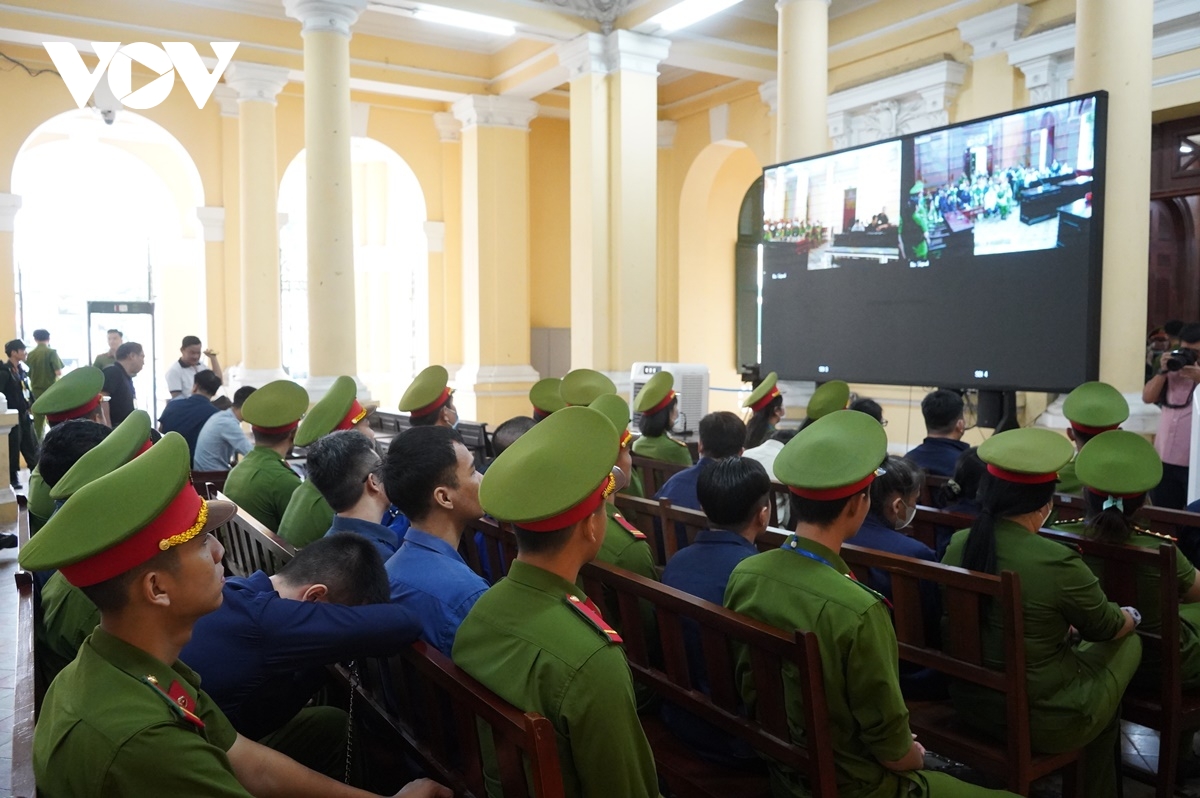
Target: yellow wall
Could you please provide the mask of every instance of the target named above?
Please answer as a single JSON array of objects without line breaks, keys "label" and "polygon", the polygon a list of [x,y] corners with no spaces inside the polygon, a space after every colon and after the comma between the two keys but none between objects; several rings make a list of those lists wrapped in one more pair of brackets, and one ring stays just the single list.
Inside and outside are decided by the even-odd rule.
[{"label": "yellow wall", "polygon": [[570,179],[569,125],[566,119],[538,118],[531,123],[529,144],[530,186],[530,298],[531,328],[570,328]]}]

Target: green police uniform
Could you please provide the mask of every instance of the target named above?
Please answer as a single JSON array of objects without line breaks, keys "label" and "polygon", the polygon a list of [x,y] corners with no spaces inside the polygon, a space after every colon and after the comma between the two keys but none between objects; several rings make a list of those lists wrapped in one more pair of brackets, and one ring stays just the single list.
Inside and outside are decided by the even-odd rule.
[{"label": "green police uniform", "polygon": [[657,437],[643,436],[638,438],[632,445],[632,452],[640,457],[644,457],[686,467],[693,465],[690,452],[685,444],[665,434]]},{"label": "green police uniform", "polygon": [[[666,433],[660,436],[641,435],[632,445],[632,453],[638,456],[684,466],[693,465],[691,455],[685,444],[669,437]],[[634,400],[634,409],[645,416],[666,410],[677,396],[673,389],[673,375],[669,372],[661,371],[651,376]]]},{"label": "green police uniform", "polygon": [[[306,446],[335,431],[353,429],[368,416],[369,412],[356,400],[357,386],[352,377],[342,376],[337,378],[327,394],[309,410],[298,427],[295,442],[296,446]],[[335,513],[323,496],[309,481],[305,480],[292,494],[278,526],[277,533],[295,547],[300,548],[322,537],[329,530]]]},{"label": "green police uniform", "polygon": [[[619,637],[577,586],[557,575],[517,559],[505,578],[479,598],[457,631],[453,651],[454,662],[520,710],[541,713],[554,725],[567,798],[604,795],[625,798],[648,798],[659,795],[653,757],[637,717],[633,686]],[[585,407],[567,407],[546,418],[501,454],[486,471],[479,493],[484,511],[530,532],[548,532],[568,527],[596,512],[616,485],[611,469],[617,458],[617,432],[603,414]],[[488,762],[490,796],[500,795],[493,764]]]},{"label": "green police uniform", "polygon": [[[1013,522],[998,518],[994,524],[996,571],[1011,570],[1021,577],[1031,734],[1034,750],[1051,754],[1084,746],[1087,773],[1084,791],[1091,798],[1110,798],[1117,794],[1114,754],[1119,732],[1118,705],[1139,664],[1142,644],[1136,634],[1113,640],[1126,621],[1121,609],[1105,597],[1094,574],[1075,551],[1035,534]],[[994,435],[978,449],[993,478],[1027,482],[1039,478],[1046,482],[1055,480],[1055,473],[1070,457],[1071,447],[1064,437],[1044,429],[1018,429]],[[984,731],[1003,739],[1006,710],[1000,694],[972,685],[954,683],[950,694],[961,716]],[[1004,660],[1001,620],[990,610],[984,620],[988,632],[983,643],[985,664],[1000,665]],[[954,534],[942,562],[960,566],[970,529]],[[1086,642],[1071,646],[1067,634],[1071,626],[1079,631]]]},{"label": "green police uniform", "polygon": [[[923,771],[893,772],[880,763],[901,760],[913,746],[907,711],[899,686],[897,641],[888,609],[881,595],[849,578],[850,570],[836,552],[813,540],[795,534],[779,549],[750,557],[737,564],[726,587],[725,606],[778,628],[812,630],[818,637],[829,716],[829,728],[813,732],[831,735],[839,793],[844,798],[907,798],[911,796],[961,796],[1008,795],[968,785],[943,774]],[[872,417],[845,410],[828,415],[800,432],[782,449],[774,467],[776,477],[802,495],[813,500],[832,501],[862,491],[874,477],[887,451],[886,433]],[[805,740],[798,670],[792,663],[783,664],[786,708],[792,739]],[[795,773],[778,765],[771,768],[773,796],[807,796]],[[745,648],[737,652],[736,670],[743,699],[753,709],[757,693]]]},{"label": "green police uniform", "polygon": [[[64,364],[57,352],[45,343],[39,343],[27,354],[26,363],[29,370],[30,389],[35,398],[41,397],[49,388],[53,386],[58,378],[55,374],[64,368]],[[43,411],[30,407],[34,417],[33,422],[36,439],[40,441],[43,433],[46,419]]]},{"label": "green police uniform", "polygon": [[[1129,406],[1123,395],[1112,386],[1106,383],[1093,381],[1081,384],[1069,393],[1063,402],[1063,413],[1075,433],[1077,442],[1106,431],[1116,429],[1129,417]],[[1081,495],[1083,485],[1076,473],[1076,465],[1074,459],[1058,470],[1057,492],[1076,496]]]},{"label": "green police uniform", "polygon": [[49,487],[41,476],[36,466],[30,475],[28,491],[28,508],[30,516],[30,528],[31,534],[36,533],[47,522],[54,511],[54,502],[49,496]]},{"label": "green police uniform", "polygon": [[[288,467],[281,455],[269,447],[257,446],[229,472],[223,492],[233,501],[271,531],[278,531],[293,494],[301,482],[300,477]],[[288,380],[277,380],[260,388],[247,398],[242,410],[243,419],[251,425],[256,434],[281,434],[296,428],[308,405],[308,394],[302,387]]]}]

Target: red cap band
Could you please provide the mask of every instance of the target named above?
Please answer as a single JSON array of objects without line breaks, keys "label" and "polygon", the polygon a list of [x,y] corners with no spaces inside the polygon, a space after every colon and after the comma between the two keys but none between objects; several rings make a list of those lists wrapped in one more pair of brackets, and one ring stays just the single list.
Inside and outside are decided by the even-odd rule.
[{"label": "red cap band", "polygon": [[632,433],[627,429],[623,429],[620,439],[620,448],[626,448],[632,438]]},{"label": "red cap band", "polygon": [[516,526],[534,532],[549,532],[564,529],[585,518],[597,509],[611,493],[615,492],[616,482],[615,476],[610,472],[595,491],[578,504],[562,513],[543,520],[518,523]]},{"label": "red cap band", "polygon": [[449,399],[453,392],[449,387],[443,389],[441,395],[433,403],[409,412],[411,417],[421,417],[429,415],[440,409]]},{"label": "red cap band", "polygon": [[67,580],[76,587],[85,587],[106,581],[130,570],[175,545],[195,537],[207,516],[207,506],[189,481],[161,514],[134,535],[115,546],[75,564],[64,566],[60,569]]},{"label": "red cap band", "polygon": [[1145,495],[1146,491],[1130,493],[1114,493],[1107,491],[1103,491],[1087,486],[1087,490],[1091,493],[1099,496],[1123,499],[1139,497]]},{"label": "red cap band", "polygon": [[1043,484],[1057,481],[1058,477],[1057,472],[1053,472],[1041,474],[1029,474],[1010,471],[991,464],[987,464],[987,471],[992,475],[1003,480],[1019,484]]},{"label": "red cap band", "polygon": [[820,501],[830,501],[849,497],[861,491],[871,484],[876,477],[877,472],[873,471],[863,479],[850,485],[826,489],[810,489],[788,486],[791,492],[803,498]]},{"label": "red cap band", "polygon": [[544,419],[549,417],[551,413],[541,409],[536,406],[533,406],[533,411],[532,416],[535,421],[540,421]]},{"label": "red cap band", "polygon": [[772,386],[771,390],[767,392],[766,395],[750,406],[752,412],[758,412],[767,407],[775,397],[782,395],[777,386]]},{"label": "red cap band", "polygon": [[366,411],[358,401],[354,399],[348,412],[338,425],[335,430],[350,430],[366,416]]},{"label": "red cap band", "polygon": [[68,420],[80,418],[92,412],[102,402],[102,394],[98,394],[82,406],[57,413],[50,413],[46,414],[46,418],[51,425],[55,424]]},{"label": "red cap band", "polygon": [[1114,430],[1120,428],[1120,424],[1100,427],[1093,427],[1081,424],[1074,421],[1070,421],[1070,426],[1077,431],[1087,434],[1096,435],[1106,431]]},{"label": "red cap band", "polygon": [[279,434],[293,430],[299,425],[299,418],[295,421],[286,425],[278,427],[263,427],[252,425],[252,430],[257,433],[268,435],[272,435]]},{"label": "red cap band", "polygon": [[150,449],[153,443],[153,439],[148,438],[144,443],[140,449],[135,453],[134,458],[135,458],[143,454]]},{"label": "red cap band", "polygon": [[653,407],[644,412],[644,415],[651,415],[665,409],[677,395],[675,391],[670,390],[664,399]]}]

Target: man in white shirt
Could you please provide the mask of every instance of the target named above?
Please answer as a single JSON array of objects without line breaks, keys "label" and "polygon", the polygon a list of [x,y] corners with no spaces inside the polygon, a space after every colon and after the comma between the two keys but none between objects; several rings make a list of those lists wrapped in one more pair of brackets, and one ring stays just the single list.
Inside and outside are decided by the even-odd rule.
[{"label": "man in white shirt", "polygon": [[244,386],[235,392],[231,407],[215,414],[207,420],[198,435],[193,460],[193,466],[196,471],[229,471],[232,458],[235,454],[244,456],[252,450],[253,444],[241,427],[242,416],[241,412],[244,402],[256,389],[251,386]]},{"label": "man in white shirt", "polygon": [[223,381],[223,373],[217,358],[217,353],[211,349],[203,350],[199,337],[189,335],[182,338],[181,357],[170,365],[166,373],[167,386],[172,398],[191,395],[196,374],[205,368],[199,364],[203,355],[209,359],[211,369],[217,377]]}]

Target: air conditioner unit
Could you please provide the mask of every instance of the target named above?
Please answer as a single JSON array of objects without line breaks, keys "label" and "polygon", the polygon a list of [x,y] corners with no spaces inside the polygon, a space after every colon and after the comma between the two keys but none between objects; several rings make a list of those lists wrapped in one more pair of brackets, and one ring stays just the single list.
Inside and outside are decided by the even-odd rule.
[{"label": "air conditioner unit", "polygon": [[675,430],[691,433],[697,430],[700,419],[708,413],[709,371],[707,365],[690,363],[670,363],[636,362],[631,367],[631,412],[633,417],[633,429],[637,428],[641,413],[632,410],[633,404],[638,394],[652,375],[665,370],[674,376],[674,389],[679,396],[678,406],[680,414]]}]

